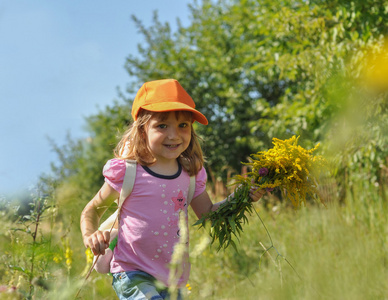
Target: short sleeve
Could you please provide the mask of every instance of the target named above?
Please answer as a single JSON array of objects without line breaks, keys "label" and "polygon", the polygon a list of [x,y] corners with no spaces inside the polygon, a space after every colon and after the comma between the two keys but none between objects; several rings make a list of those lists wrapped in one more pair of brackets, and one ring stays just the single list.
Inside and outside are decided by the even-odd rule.
[{"label": "short sleeve", "polygon": [[202,168],[198,173],[196,176],[195,193],[194,191],[193,199],[195,198],[204,192],[206,188],[207,176],[207,174],[205,168]]},{"label": "short sleeve", "polygon": [[105,182],[106,182],[111,186],[118,192],[120,193],[121,191],[126,170],[126,165],[124,160],[116,159],[110,159],[105,165],[103,169],[103,175],[105,178]]}]

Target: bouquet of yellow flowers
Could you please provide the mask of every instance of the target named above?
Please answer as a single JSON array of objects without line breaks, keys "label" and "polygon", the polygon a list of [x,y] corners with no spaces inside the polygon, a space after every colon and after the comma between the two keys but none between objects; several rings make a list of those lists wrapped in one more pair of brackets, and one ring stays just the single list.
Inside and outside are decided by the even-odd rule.
[{"label": "bouquet of yellow flowers", "polygon": [[255,210],[249,197],[249,191],[252,186],[257,186],[258,190],[265,189],[271,192],[276,188],[280,189],[284,197],[289,199],[295,207],[299,207],[301,203],[305,203],[308,195],[314,199],[318,200],[318,173],[324,162],[323,158],[312,154],[319,146],[319,144],[309,151],[298,145],[298,141],[299,137],[293,136],[291,139],[283,140],[273,138],[273,143],[274,147],[266,151],[261,151],[255,154],[251,155],[252,159],[247,165],[251,167],[251,171],[244,176],[238,175],[234,177],[237,186],[232,195],[228,197],[228,201],[223,204],[215,211],[211,212],[203,217],[194,224],[204,226],[206,222],[211,221],[210,235],[212,238],[212,243],[218,239],[219,243],[219,249],[226,248],[231,245],[236,249],[232,236],[238,238],[243,230],[242,225],[248,221],[246,211],[250,214]]}]

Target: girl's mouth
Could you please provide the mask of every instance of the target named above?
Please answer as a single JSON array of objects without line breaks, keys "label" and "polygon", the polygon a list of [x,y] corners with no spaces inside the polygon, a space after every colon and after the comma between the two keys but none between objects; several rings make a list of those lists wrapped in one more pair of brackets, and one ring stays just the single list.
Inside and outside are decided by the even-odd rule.
[{"label": "girl's mouth", "polygon": [[168,144],[170,145],[165,145],[165,147],[172,149],[179,147],[180,144]]}]

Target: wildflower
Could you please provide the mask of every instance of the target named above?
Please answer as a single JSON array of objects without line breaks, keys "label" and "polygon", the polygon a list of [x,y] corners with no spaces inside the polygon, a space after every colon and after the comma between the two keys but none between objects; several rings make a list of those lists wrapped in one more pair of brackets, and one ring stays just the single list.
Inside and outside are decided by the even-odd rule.
[{"label": "wildflower", "polygon": [[[319,169],[323,161],[321,157],[312,156],[312,153],[318,148],[319,144],[312,149],[307,150],[297,144],[299,137],[294,136],[285,141],[274,138],[273,141],[274,147],[266,151],[261,151],[253,155],[251,162],[246,165],[252,166],[252,172],[247,174],[255,179],[256,185],[259,189],[272,189],[279,187],[286,191],[287,198],[291,200],[292,204],[297,207],[306,200],[306,194],[316,198],[317,190],[317,182],[315,177],[312,173]],[[263,169],[267,169],[270,175],[266,177],[266,180],[262,180]]]},{"label": "wildflower", "polygon": [[85,252],[86,256],[86,261],[87,265],[91,264],[93,262],[94,256],[90,248],[87,248]]},{"label": "wildflower", "polygon": [[69,245],[66,249],[65,253],[66,263],[67,267],[70,268],[71,268],[72,260],[73,252],[70,248]]},{"label": "wildflower", "polygon": [[85,252],[86,256],[86,264],[83,271],[82,270],[81,276],[86,276],[86,274],[88,274],[90,266],[91,266],[93,262],[94,256],[90,248],[88,247]]},{"label": "wildflower", "polygon": [[62,257],[58,256],[60,255],[56,255],[53,257],[53,261],[58,264],[59,263],[62,261]]},{"label": "wildflower", "polygon": [[268,169],[266,168],[260,168],[259,171],[259,175],[262,176],[266,176],[268,173]]}]

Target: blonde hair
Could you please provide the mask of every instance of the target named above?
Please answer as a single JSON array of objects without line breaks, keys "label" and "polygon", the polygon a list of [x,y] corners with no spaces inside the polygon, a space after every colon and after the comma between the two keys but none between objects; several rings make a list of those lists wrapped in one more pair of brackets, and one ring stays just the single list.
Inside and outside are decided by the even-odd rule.
[{"label": "blonde hair", "polygon": [[[146,130],[149,122],[152,117],[155,117],[162,121],[168,118],[169,112],[153,112],[142,109],[139,113],[138,117],[126,131],[119,142],[114,151],[115,157],[121,159],[126,159],[135,160],[140,164],[146,166],[150,166],[157,161],[148,148],[146,140]],[[178,160],[187,173],[191,176],[198,174],[198,173],[203,166],[205,161],[199,141],[200,139],[196,133],[191,122],[191,139],[188,147],[180,156]],[[176,111],[175,114],[178,119],[181,113],[186,118],[192,120],[192,113],[188,111]]]}]

